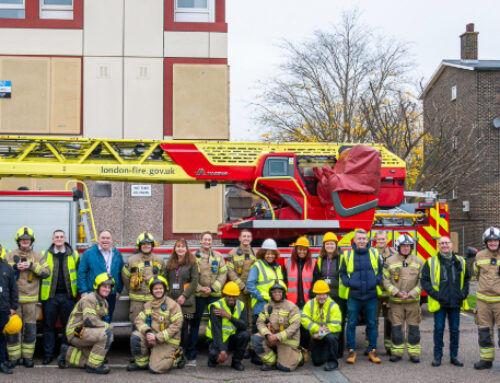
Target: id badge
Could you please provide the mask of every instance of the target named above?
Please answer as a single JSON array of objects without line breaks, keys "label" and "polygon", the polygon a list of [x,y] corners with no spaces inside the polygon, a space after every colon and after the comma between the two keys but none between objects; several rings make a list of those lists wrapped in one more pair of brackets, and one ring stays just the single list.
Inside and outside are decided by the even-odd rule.
[{"label": "id badge", "polygon": [[329,285],[331,285],[331,279],[329,278],[324,279],[324,281]]},{"label": "id badge", "polygon": [[491,265],[497,265],[497,259],[493,258],[491,260]]},{"label": "id badge", "polygon": [[179,290],[180,288],[180,284],[178,283],[174,283],[173,282],[172,287],[174,290]]}]

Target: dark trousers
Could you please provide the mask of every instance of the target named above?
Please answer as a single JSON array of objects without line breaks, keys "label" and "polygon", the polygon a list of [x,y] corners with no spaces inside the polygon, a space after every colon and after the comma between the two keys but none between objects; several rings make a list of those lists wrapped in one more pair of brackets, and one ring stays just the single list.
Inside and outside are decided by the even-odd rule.
[{"label": "dark trousers", "polygon": [[9,320],[10,315],[10,311],[1,311],[0,314],[0,363],[2,363],[6,362],[7,358],[6,347],[6,337],[4,333],[3,332],[5,326]]},{"label": "dark trousers", "polygon": [[185,315],[183,319],[183,323],[181,331],[181,341],[180,345],[183,347],[185,355],[189,356],[192,350],[191,344],[190,339],[191,341],[191,334],[193,327],[193,321],[194,321],[193,317],[188,315],[188,316]]},{"label": "dark trousers", "polygon": [[193,321],[191,335],[191,344],[190,342],[191,351],[189,355],[189,359],[195,359],[198,353],[197,348],[198,339],[199,335],[199,329],[203,315],[208,305],[219,300],[221,297],[196,297],[196,310],[195,315]]},{"label": "dark trousers", "polygon": [[300,326],[300,346],[305,349],[308,350],[309,350],[311,341],[311,336],[309,332],[309,331],[302,326]]},{"label": "dark trousers", "polygon": [[338,297],[332,297],[334,300],[339,306],[341,312],[342,318],[342,329],[338,337],[338,358],[342,358],[344,350],[345,350],[345,329],[347,321],[347,300],[341,298],[337,296]]},{"label": "dark trousers", "polygon": [[337,362],[338,354],[337,355],[338,347],[338,334],[329,333],[322,339],[311,339],[311,357],[312,361],[315,366],[319,366],[327,362]]},{"label": "dark trousers", "polygon": [[[250,335],[247,329],[241,331],[237,331],[236,334],[230,336],[227,341],[228,343],[228,351],[233,349],[233,356],[232,360],[237,362],[241,362],[247,347],[250,340]],[[212,341],[209,346],[209,358],[212,362],[216,363],[218,357],[221,350],[217,347],[216,343]]]},{"label": "dark trousers", "polygon": [[443,340],[446,318],[448,315],[448,323],[450,335],[450,357],[458,357],[460,317],[460,308],[442,308],[434,313],[434,358],[441,359],[443,355],[443,351],[442,350],[444,345]]},{"label": "dark trousers", "polygon": [[53,357],[55,354],[55,332],[54,328],[58,315],[62,326],[62,344],[68,344],[65,332],[65,329],[70,315],[76,302],[72,299],[68,298],[67,294],[55,294],[54,298],[50,298],[42,303],[43,317],[43,352],[45,357]]},{"label": "dark trousers", "polygon": [[108,311],[109,323],[110,321],[111,323],[116,304],[116,294],[110,294],[106,299],[108,303]]}]

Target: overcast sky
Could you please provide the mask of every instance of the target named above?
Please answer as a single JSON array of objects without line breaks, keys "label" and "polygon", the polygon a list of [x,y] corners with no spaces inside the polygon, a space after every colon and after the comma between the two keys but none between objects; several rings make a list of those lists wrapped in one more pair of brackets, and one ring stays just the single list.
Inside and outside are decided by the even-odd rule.
[{"label": "overcast sky", "polygon": [[357,7],[362,12],[361,21],[385,35],[412,43],[412,50],[417,66],[416,77],[424,77],[426,82],[436,69],[442,59],[460,59],[459,35],[465,31],[465,25],[470,22],[475,23],[475,30],[479,32],[479,59],[500,59],[500,0],[422,0],[416,1],[400,0],[226,0],[226,18],[229,30],[228,45],[230,72],[231,141],[257,141],[261,132],[252,119],[251,110],[248,106],[258,93],[256,88],[258,80],[268,78],[277,72],[277,67],[282,60],[281,53],[277,46],[282,39],[298,43],[312,36],[313,31],[320,29],[328,29],[330,25],[338,22],[342,11]]}]

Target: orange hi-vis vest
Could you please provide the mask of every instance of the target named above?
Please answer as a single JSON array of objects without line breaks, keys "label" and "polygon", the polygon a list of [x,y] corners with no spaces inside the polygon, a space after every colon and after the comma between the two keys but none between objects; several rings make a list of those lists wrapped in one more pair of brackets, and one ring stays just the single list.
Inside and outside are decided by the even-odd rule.
[{"label": "orange hi-vis vest", "polygon": [[[297,305],[298,299],[298,269],[297,264],[292,262],[290,257],[286,264],[288,281],[287,299]],[[302,270],[302,283],[303,287],[304,303],[306,303],[309,299],[309,292],[312,287],[313,275],[313,270],[315,265],[315,261],[313,260],[310,265],[306,262]]]}]

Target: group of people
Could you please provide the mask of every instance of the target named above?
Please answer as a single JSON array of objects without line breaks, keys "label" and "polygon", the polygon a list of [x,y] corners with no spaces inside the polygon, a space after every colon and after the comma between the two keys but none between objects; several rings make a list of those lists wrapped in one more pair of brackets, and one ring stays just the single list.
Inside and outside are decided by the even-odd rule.
[{"label": "group of people", "polygon": [[[226,362],[232,349],[231,368],[244,371],[243,358],[249,358],[264,371],[276,369],[290,373],[309,360],[328,371],[338,369],[338,359],[347,351],[346,363],[356,363],[356,330],[361,313],[366,324],[366,354],[372,363],[382,363],[376,352],[379,316],[384,317],[384,347],[392,362],[400,362],[406,349],[411,362],[420,363],[420,297],[423,290],[427,293],[429,310],[434,313],[434,366],[441,365],[445,321],[448,316],[450,331],[450,362],[456,366],[464,366],[458,357],[460,310],[466,306],[470,275],[464,259],[453,252],[451,240],[446,236],[438,239],[439,253],[424,263],[415,253],[415,240],[406,233],[396,239],[394,248],[387,246],[387,232],[377,231],[375,238],[376,246],[372,247],[365,231],[357,229],[350,249],[341,253],[336,234],[329,232],[324,235],[318,259],[313,259],[308,238],[300,237],[295,241],[290,258],[283,263],[278,262],[280,255],[276,242],[267,238],[257,252],[252,247],[252,233],[246,229],[240,232],[238,247],[231,250],[227,258],[212,248],[213,237],[210,232],[201,233],[200,249],[192,252],[184,239],[177,240],[167,262],[153,251],[156,244],[151,233],[143,232],[136,240],[137,252],[126,260],[112,244],[112,234],[108,229],[99,232],[98,243],[81,255],[68,244],[63,230],[55,230],[50,248],[41,254],[32,250],[35,237],[31,228],[23,227],[16,234],[17,249],[0,256],[0,371],[9,374],[16,365],[33,366],[39,302],[43,310],[43,364],[50,364],[56,356],[59,368],[80,367],[90,373],[107,374],[106,357],[114,338],[111,320],[116,304],[125,286],[128,291],[130,304],[129,318],[133,328],[130,338],[131,361],[127,371],[147,370],[156,374],[183,367],[187,360],[195,360],[199,349],[198,340],[202,318],[207,312],[208,366],[213,368]],[[487,249],[477,253],[473,269],[478,279],[476,321],[478,328],[481,360],[473,365],[477,369],[491,368],[494,357],[492,330],[495,324],[500,328],[500,229],[490,228],[482,235]],[[58,316],[63,327],[61,349],[56,354],[54,327]]]}]

